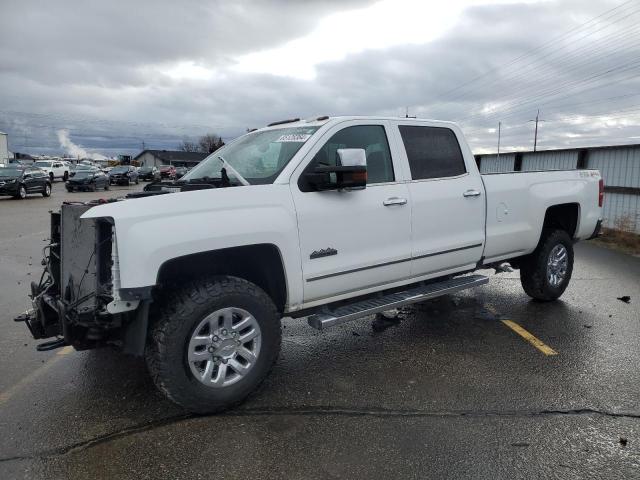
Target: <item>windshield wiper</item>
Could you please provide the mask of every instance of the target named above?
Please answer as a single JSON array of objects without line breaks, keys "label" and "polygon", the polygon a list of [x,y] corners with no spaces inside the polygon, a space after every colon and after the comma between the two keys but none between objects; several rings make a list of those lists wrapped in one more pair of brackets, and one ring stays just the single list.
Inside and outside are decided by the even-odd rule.
[{"label": "windshield wiper", "polygon": [[225,168],[233,174],[239,180],[241,184],[245,186],[249,186],[251,184],[221,156],[216,157],[222,162],[223,168]]}]

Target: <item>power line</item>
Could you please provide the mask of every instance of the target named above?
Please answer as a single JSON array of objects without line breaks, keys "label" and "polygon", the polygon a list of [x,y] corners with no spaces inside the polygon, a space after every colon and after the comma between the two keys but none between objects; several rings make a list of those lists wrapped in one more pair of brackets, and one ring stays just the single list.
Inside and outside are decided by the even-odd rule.
[{"label": "power line", "polygon": [[633,3],[634,0],[627,0],[616,7],[612,8],[580,25],[573,28],[558,36],[554,37],[548,41],[522,54],[503,65],[495,67],[484,73],[479,75],[464,83],[442,93],[441,96],[446,95],[478,81],[479,79],[484,78],[491,74],[504,69],[510,66],[540,50],[548,46],[556,43],[561,39],[569,37],[573,32],[581,30],[591,23],[606,16],[611,13],[624,7],[629,4]]}]

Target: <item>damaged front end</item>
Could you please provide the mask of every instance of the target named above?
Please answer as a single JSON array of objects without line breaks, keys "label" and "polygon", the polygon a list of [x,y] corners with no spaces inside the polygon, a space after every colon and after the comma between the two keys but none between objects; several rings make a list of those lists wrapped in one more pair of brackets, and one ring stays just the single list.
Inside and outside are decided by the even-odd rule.
[{"label": "damaged front end", "polygon": [[38,350],[48,350],[70,344],[79,351],[109,345],[132,353],[141,354],[144,349],[148,304],[139,300],[124,300],[119,297],[120,289],[119,262],[114,226],[110,218],[95,218],[81,219],[82,215],[96,204],[63,204],[60,211],[51,213],[51,243],[45,247],[43,261],[44,271],[39,282],[31,282],[31,296],[33,308],[14,320],[24,321],[35,339],[56,338],[38,346]]}]

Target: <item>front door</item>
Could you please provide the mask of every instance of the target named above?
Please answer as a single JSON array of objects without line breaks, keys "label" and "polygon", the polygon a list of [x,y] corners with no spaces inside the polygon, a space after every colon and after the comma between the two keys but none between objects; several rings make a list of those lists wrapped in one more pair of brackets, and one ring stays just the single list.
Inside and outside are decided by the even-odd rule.
[{"label": "front door", "polygon": [[304,161],[300,169],[311,170],[317,165],[335,165],[337,161],[337,150],[345,148],[363,148],[367,157],[368,181],[365,189],[346,191],[312,191],[305,187],[304,175],[291,185],[298,221],[304,283],[304,301],[309,302],[378,287],[408,278],[410,271],[410,209],[407,185],[399,181],[398,165],[392,156],[388,138],[388,123],[352,121],[336,125],[324,135],[309,153],[309,161]]},{"label": "front door", "polygon": [[418,125],[400,121],[399,134],[410,169],[411,180],[408,184],[412,206],[412,277],[427,275],[434,277],[444,274],[471,269],[481,259],[484,243],[485,206],[484,189],[481,178],[475,167],[473,157],[468,149],[463,153],[458,136],[452,128],[438,126]]}]

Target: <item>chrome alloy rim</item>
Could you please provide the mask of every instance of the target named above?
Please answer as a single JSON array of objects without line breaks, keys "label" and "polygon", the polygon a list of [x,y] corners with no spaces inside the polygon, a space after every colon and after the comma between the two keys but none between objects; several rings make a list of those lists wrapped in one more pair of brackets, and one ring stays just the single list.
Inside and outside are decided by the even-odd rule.
[{"label": "chrome alloy rim", "polygon": [[202,320],[194,330],[191,336],[187,351],[187,358],[190,369],[195,378],[208,387],[219,388],[234,384],[248,374],[257,362],[261,345],[261,330],[255,317],[242,308],[231,307],[215,311]]},{"label": "chrome alloy rim", "polygon": [[19,188],[19,194],[20,198],[25,199],[27,195],[25,187],[21,186]]},{"label": "chrome alloy rim", "polygon": [[561,244],[557,244],[551,251],[548,258],[547,267],[547,276],[549,284],[554,287],[559,286],[564,280],[567,274],[568,260],[568,253],[565,246]]}]

